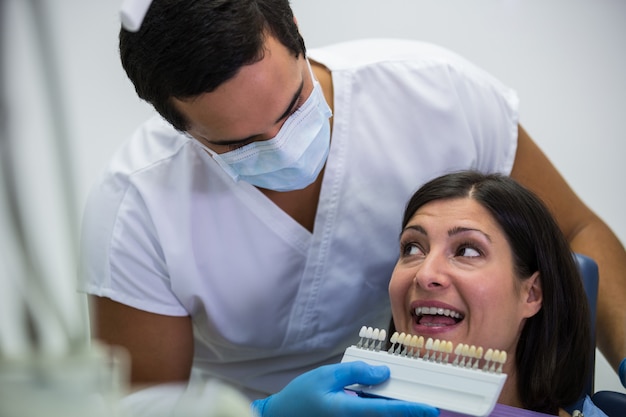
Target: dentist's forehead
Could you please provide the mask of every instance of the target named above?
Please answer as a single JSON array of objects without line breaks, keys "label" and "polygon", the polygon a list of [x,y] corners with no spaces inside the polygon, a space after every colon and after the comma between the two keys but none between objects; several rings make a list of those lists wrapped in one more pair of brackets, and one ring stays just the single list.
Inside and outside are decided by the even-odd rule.
[{"label": "dentist's forehead", "polygon": [[251,136],[262,134],[273,126],[289,107],[303,82],[303,69],[306,65],[303,57],[296,58],[287,48],[270,36],[266,43],[265,55],[263,59],[250,65],[243,66],[235,76],[221,85],[216,90],[201,95],[191,100],[175,100],[176,106],[190,122],[190,133],[201,136],[212,142],[229,141],[247,138]]}]

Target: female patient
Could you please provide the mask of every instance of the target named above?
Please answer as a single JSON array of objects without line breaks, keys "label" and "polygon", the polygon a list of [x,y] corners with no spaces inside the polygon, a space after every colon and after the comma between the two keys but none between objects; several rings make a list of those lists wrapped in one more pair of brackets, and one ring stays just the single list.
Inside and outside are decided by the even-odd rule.
[{"label": "female patient", "polygon": [[556,415],[581,395],[590,361],[590,340],[589,313],[581,280],[566,240],[544,205],[532,194],[508,177],[470,172],[463,172],[440,177],[424,185],[407,203],[400,240],[400,256],[393,273],[389,288],[394,324],[398,331],[473,345],[505,350],[509,358],[504,370],[508,377],[498,402],[508,405]]},{"label": "female patient", "polygon": [[[399,258],[391,278],[389,289],[395,330],[410,334],[506,351],[508,358],[503,371],[508,375],[498,403],[550,414],[568,415],[562,408],[575,402],[581,395],[591,361],[589,312],[582,283],[568,244],[546,207],[531,193],[510,178],[495,174],[487,175],[474,172],[460,172],[437,178],[421,187],[408,202],[402,224]],[[393,409],[397,416],[433,415],[433,409],[426,406],[398,401],[383,405],[380,399],[366,399],[350,396],[341,389],[358,376],[364,384],[380,383],[389,375],[360,362],[321,367],[298,377],[279,393],[254,403],[254,408],[264,417],[295,415],[389,415],[389,404],[415,408]]]}]

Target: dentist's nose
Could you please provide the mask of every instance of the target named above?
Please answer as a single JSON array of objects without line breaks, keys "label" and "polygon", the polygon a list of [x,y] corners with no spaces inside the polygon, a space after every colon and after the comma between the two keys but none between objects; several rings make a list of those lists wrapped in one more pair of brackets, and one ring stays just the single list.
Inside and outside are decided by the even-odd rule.
[{"label": "dentist's nose", "polygon": [[413,280],[414,284],[419,287],[426,290],[434,290],[448,287],[450,283],[445,256],[431,252],[425,256],[424,260],[417,266]]}]

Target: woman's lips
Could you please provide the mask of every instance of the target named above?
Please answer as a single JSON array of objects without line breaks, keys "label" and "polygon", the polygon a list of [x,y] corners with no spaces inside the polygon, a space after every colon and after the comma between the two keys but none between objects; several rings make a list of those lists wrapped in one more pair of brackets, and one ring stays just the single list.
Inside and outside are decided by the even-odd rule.
[{"label": "woman's lips", "polygon": [[449,305],[432,301],[427,303],[413,303],[411,307],[411,315],[413,319],[413,331],[418,334],[427,335],[431,335],[444,333],[450,331],[458,326],[458,324],[464,320],[464,313]]}]

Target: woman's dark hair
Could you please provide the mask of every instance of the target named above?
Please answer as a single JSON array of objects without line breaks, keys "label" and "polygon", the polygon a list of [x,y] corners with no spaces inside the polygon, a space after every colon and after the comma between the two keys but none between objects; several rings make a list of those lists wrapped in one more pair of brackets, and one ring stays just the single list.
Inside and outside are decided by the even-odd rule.
[{"label": "woman's dark hair", "polygon": [[152,104],[159,113],[178,130],[185,131],[188,127],[188,122],[172,103],[172,98],[189,99],[214,90],[220,85],[236,75],[241,67],[261,60],[264,56],[264,44],[267,36],[273,36],[297,57],[306,53],[304,42],[298,30],[288,0],[154,0],[151,5],[138,32],[131,32],[122,28],[119,35],[119,46],[122,65],[140,98]]},{"label": "woman's dark hair", "polygon": [[509,177],[498,174],[484,174],[472,171],[464,171],[439,177],[423,185],[412,197],[407,204],[402,225],[403,229],[419,208],[433,200],[471,198],[488,210],[502,229],[511,247],[516,273],[521,280],[526,279],[539,270],[543,298],[542,307],[538,313],[526,321],[519,340],[515,359],[517,368],[517,384],[524,408],[540,412],[555,414],[559,408],[574,403],[582,393],[590,366],[591,354],[590,314],[587,300],[578,269],[568,243],[549,211],[537,196]]}]

